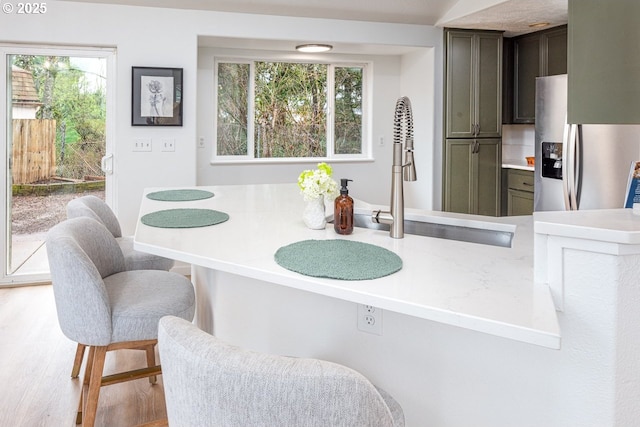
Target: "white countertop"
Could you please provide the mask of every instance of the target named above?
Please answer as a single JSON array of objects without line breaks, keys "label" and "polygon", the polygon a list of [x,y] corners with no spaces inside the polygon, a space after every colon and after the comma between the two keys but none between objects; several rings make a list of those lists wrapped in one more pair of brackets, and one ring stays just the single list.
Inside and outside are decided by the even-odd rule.
[{"label": "white countertop", "polygon": [[535,232],[543,234],[600,241],[604,242],[626,244],[640,244],[640,215],[633,213],[633,209],[600,209],[596,210],[563,211],[545,212],[534,212],[535,226]]},{"label": "white countertop", "polygon": [[507,169],[507,168],[512,169],[517,169],[531,171],[535,171],[535,166],[527,164],[526,159],[519,160],[517,159],[503,159],[502,164],[502,168]]},{"label": "white countertop", "polygon": [[[139,216],[159,210],[181,207],[209,208],[229,213],[230,221],[210,227],[186,229],[164,229],[145,226],[138,221],[135,237],[135,249],[201,266],[345,300],[372,305],[404,314],[551,348],[560,348],[560,335],[556,314],[548,286],[533,283],[533,221],[531,216],[495,218],[448,213],[407,210],[406,218],[446,224],[515,231],[512,247],[506,248],[405,234],[405,239],[391,239],[388,232],[358,228],[351,235],[341,236],[335,233],[330,223],[324,230],[307,230],[301,219],[304,203],[295,184],[198,187],[215,193],[213,198],[190,202],[162,202],[143,198]],[[373,280],[346,281],[309,277],[286,270],[274,261],[274,254],[278,248],[294,242],[309,239],[333,239],[338,238],[356,240],[384,247],[398,254],[403,260],[403,269],[389,276]],[[356,200],[356,209],[368,211],[375,207]],[[145,192],[161,190],[157,188]]]}]

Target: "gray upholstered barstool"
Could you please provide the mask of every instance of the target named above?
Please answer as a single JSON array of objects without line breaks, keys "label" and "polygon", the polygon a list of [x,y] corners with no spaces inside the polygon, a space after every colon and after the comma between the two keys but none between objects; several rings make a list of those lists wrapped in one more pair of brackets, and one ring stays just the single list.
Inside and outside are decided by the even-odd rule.
[{"label": "gray upholstered barstool", "polygon": [[122,236],[121,228],[118,220],[111,208],[101,199],[93,195],[87,195],[71,200],[66,206],[67,218],[86,217],[95,219],[102,223],[112,234],[118,243],[123,253],[127,270],[142,270],[146,269],[161,270],[170,270],[174,264],[174,260],[138,251],[133,248],[133,236]]},{"label": "gray upholstered barstool", "polygon": [[251,427],[263,426],[278,427],[374,426],[379,427],[404,427],[404,416],[400,405],[387,393],[376,387],[360,373],[341,365],[322,360],[286,357],[249,351],[226,343],[200,330],[190,322],[168,315],[160,321],[158,339],[159,354],[162,365],[168,418],[170,427],[236,426]]},{"label": "gray upholstered barstool", "polygon": [[[100,387],[128,380],[154,376],[160,373],[160,366],[155,366],[154,347],[157,342],[158,324],[162,316],[171,315],[191,321],[195,310],[195,297],[192,283],[185,277],[176,273],[159,270],[126,270],[124,257],[116,240],[103,224],[91,218],[74,218],[59,223],[48,232],[46,246],[59,324],[64,334],[70,339],[90,348],[84,382],[88,389],[84,402],[81,394],[77,422],[84,420],[83,426],[93,427],[96,415]],[[148,368],[125,373],[102,377],[106,352],[112,350],[146,348]]]},{"label": "gray upholstered barstool", "polygon": [[[111,233],[118,243],[124,257],[126,270],[144,270],[148,269],[157,270],[170,270],[174,264],[174,260],[134,250],[132,236],[122,236],[121,228],[118,220],[111,208],[101,199],[93,195],[88,195],[73,199],[66,205],[67,217],[70,218],[85,217],[92,218],[102,223]],[[77,378],[79,374],[86,347],[78,343],[71,374],[71,378]]]}]

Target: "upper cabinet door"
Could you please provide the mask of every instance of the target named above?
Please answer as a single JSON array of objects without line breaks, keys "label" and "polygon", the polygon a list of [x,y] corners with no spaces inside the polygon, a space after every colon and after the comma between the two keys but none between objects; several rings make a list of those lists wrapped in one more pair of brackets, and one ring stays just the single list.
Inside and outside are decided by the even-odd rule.
[{"label": "upper cabinet door", "polygon": [[541,40],[539,34],[531,34],[533,35],[524,36],[517,38],[514,43],[514,58],[515,62],[514,71],[514,123],[535,123],[535,78],[541,76]]},{"label": "upper cabinet door", "polygon": [[535,123],[535,78],[543,76],[562,74],[567,73],[567,27],[563,26],[552,29],[533,33],[513,38],[514,60],[514,78],[513,123]]},{"label": "upper cabinet door", "polygon": [[476,121],[477,125],[476,136],[482,138],[488,137],[493,138],[501,136],[502,124],[502,34],[488,33],[478,33],[477,38],[478,49],[477,62],[477,76],[476,91],[477,95],[476,110]]},{"label": "upper cabinet door", "polygon": [[474,98],[475,84],[474,69],[475,51],[474,34],[470,32],[446,31],[446,133],[446,137],[465,138],[473,137],[475,118],[475,103]]},{"label": "upper cabinet door", "polygon": [[546,71],[544,75],[558,75],[567,73],[567,27],[565,26],[556,30],[548,31],[543,33],[542,42],[543,48],[546,48],[546,55],[543,51],[543,60],[547,62],[543,66],[543,71]]},{"label": "upper cabinet door", "polygon": [[501,101],[502,79],[502,34],[495,32],[483,32],[449,30],[445,32],[446,52],[446,108],[445,115],[446,138],[501,137],[502,109]]},{"label": "upper cabinet door", "polygon": [[569,0],[568,7],[569,15],[568,56],[568,122],[578,124],[640,124],[640,52],[638,46],[640,42],[640,0]]}]

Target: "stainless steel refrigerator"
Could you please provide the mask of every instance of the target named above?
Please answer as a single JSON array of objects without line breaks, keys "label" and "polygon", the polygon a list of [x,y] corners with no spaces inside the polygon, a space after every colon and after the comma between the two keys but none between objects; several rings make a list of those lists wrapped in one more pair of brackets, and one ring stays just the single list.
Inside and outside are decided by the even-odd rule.
[{"label": "stainless steel refrigerator", "polygon": [[567,74],[536,78],[535,168],[534,211],[541,211],[614,208],[623,208],[625,203],[627,183],[632,162],[640,161],[640,125],[595,125],[567,124]]}]

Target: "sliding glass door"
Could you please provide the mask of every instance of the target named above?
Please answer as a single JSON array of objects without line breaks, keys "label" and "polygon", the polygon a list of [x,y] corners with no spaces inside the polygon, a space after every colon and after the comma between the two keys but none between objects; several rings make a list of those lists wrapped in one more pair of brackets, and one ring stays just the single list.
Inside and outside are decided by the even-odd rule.
[{"label": "sliding glass door", "polygon": [[111,49],[44,48],[17,46],[0,46],[5,76],[5,122],[1,133],[3,142],[3,163],[7,166],[4,178],[2,219],[4,255],[1,284],[31,283],[50,280],[44,242],[47,231],[54,225],[66,218],[66,204],[73,198],[88,194],[93,194],[110,202],[113,195],[110,186],[112,179],[110,164],[111,146],[110,118],[112,109],[110,76],[114,65],[115,55]]}]

